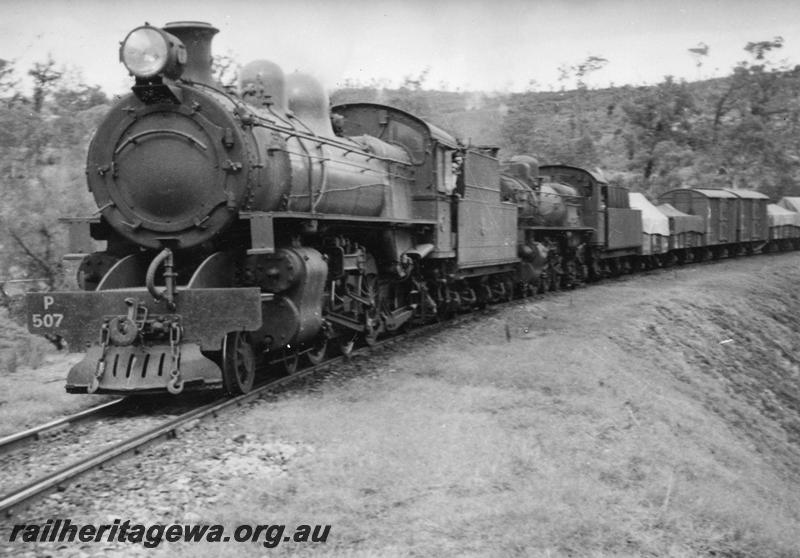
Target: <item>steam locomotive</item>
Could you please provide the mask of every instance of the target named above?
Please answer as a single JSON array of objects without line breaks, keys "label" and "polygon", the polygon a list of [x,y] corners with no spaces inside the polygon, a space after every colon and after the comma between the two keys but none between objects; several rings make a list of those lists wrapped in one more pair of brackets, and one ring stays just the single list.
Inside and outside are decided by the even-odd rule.
[{"label": "steam locomotive", "polygon": [[[317,364],[332,350],[349,353],[356,342],[374,343],[380,335],[521,294],[566,287],[649,264],[661,266],[664,254],[688,254],[697,246],[661,244],[662,252],[644,249],[642,210],[631,207],[627,190],[609,184],[599,172],[559,165],[539,166],[533,158],[519,155],[500,165],[495,147],[466,146],[432,124],[398,108],[372,103],[353,103],[332,107],[320,83],[303,73],[285,75],[277,65],[260,59],[242,68],[238,92],[216,85],[211,76],[211,40],[218,29],[201,22],[174,22],[161,28],[145,25],[132,30],[120,45],[120,58],[135,80],[131,93],[119,100],[102,121],[89,147],[85,173],[98,208],[94,217],[68,219],[70,258],[78,260],[78,291],[28,294],[28,325],[31,332],[63,336],[71,350],[87,354],[68,374],[66,391],[77,393],[171,392],[213,387],[234,394],[250,391],[258,366],[267,362],[293,373],[301,357]],[[753,237],[746,244],[760,247],[767,240]]]}]

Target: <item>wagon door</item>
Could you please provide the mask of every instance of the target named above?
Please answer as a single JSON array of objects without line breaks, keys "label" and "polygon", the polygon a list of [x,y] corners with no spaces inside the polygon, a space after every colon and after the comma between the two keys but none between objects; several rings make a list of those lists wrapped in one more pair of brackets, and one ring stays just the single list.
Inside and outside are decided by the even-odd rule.
[{"label": "wagon door", "polygon": [[717,241],[720,243],[724,243],[728,242],[729,220],[729,213],[728,200],[723,198],[719,198],[712,204],[717,206],[718,220],[718,233]]}]

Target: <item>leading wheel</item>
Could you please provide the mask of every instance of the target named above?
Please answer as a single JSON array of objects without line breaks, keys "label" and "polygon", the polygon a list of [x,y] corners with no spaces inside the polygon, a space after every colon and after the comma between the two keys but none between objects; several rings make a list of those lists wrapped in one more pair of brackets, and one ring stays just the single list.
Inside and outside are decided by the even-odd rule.
[{"label": "leading wheel", "polygon": [[247,333],[243,332],[231,332],[224,338],[222,352],[222,367],[223,385],[226,392],[233,395],[247,393],[252,389],[255,375],[255,355]]},{"label": "leading wheel", "polygon": [[549,290],[549,286],[550,282],[546,271],[543,271],[540,276],[538,280],[538,284],[537,291],[540,294],[546,294]]},{"label": "leading wheel", "polygon": [[327,339],[323,334],[319,340],[305,353],[307,359],[311,365],[317,365],[324,361],[327,350]]},{"label": "leading wheel", "polygon": [[365,327],[364,336],[364,340],[367,345],[371,347],[377,343],[378,336],[378,332],[377,327],[376,328],[368,317],[368,322]]},{"label": "leading wheel", "polygon": [[338,339],[338,347],[341,354],[347,358],[350,358],[354,349],[355,343],[355,336],[345,334],[345,336]]},{"label": "leading wheel", "polygon": [[293,374],[297,371],[299,362],[299,355],[297,350],[292,347],[284,347],[281,351],[281,356],[279,360],[280,366],[285,374],[289,375]]}]

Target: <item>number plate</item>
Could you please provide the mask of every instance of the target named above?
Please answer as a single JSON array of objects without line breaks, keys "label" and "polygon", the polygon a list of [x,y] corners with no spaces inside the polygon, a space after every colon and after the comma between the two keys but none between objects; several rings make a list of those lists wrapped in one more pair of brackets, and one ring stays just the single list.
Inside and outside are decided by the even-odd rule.
[{"label": "number plate", "polygon": [[59,330],[64,320],[66,310],[63,303],[59,303],[54,294],[28,294],[28,329],[33,333],[45,334],[46,333],[54,333]]}]

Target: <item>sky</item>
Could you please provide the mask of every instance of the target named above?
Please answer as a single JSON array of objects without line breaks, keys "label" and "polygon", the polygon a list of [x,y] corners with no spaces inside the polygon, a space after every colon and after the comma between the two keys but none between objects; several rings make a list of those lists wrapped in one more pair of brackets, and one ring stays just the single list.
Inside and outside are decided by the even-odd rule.
[{"label": "sky", "polygon": [[[130,30],[146,22],[156,25],[183,20],[206,21],[221,29],[213,44],[213,53],[231,55],[242,64],[260,58],[276,62],[288,73],[299,69],[316,76],[330,89],[352,80],[367,83],[378,79],[396,85],[427,70],[426,88],[492,91],[521,91],[533,84],[536,90],[574,88],[575,81],[559,82],[559,66],[574,66],[595,55],[609,61],[585,80],[590,87],[653,84],[669,75],[690,81],[725,75],[748,55],[743,49],[748,42],[784,37],[784,47],[771,56],[774,61],[800,65],[800,0],[304,0],[0,0],[0,59],[13,61],[17,76],[22,79],[33,63],[52,57],[58,67],[80,75],[86,84],[102,86],[110,95],[125,93],[132,82],[118,59],[118,44]],[[700,68],[688,50],[702,42],[710,48]]]}]

